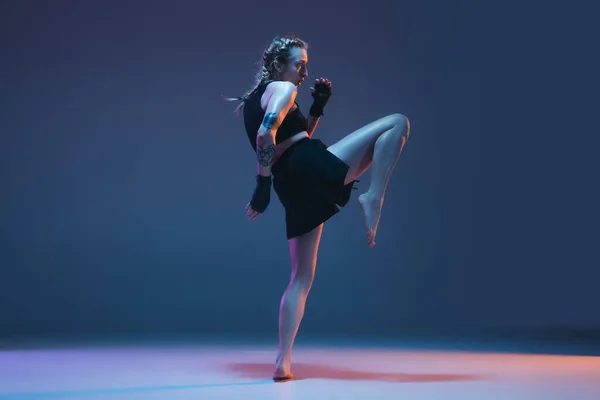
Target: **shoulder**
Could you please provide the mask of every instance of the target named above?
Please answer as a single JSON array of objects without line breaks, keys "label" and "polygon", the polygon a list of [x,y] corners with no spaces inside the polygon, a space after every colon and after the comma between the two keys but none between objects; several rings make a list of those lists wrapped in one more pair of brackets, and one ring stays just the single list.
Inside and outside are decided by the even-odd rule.
[{"label": "shoulder", "polygon": [[268,83],[264,93],[261,99],[261,106],[265,111],[269,103],[284,104],[292,104],[295,100],[297,93],[297,87],[293,83],[285,81],[273,81]]},{"label": "shoulder", "polygon": [[266,90],[270,95],[274,95],[285,97],[294,96],[297,92],[297,87],[293,83],[286,81],[274,81],[269,83],[268,84]]}]

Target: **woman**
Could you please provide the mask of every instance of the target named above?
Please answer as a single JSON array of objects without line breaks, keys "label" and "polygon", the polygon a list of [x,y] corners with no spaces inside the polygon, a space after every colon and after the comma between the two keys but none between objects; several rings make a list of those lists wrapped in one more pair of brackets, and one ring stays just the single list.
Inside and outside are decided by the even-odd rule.
[{"label": "woman", "polygon": [[298,89],[308,75],[307,43],[294,36],[279,36],[274,38],[264,51],[256,85],[242,97],[230,99],[242,101],[237,110],[243,108],[244,122],[249,141],[257,156],[257,183],[251,200],[246,206],[247,217],[252,221],[265,211],[270,201],[271,183],[285,209],[286,229],[292,265],[291,279],[281,301],[279,320],[279,350],[273,378],[276,382],[295,378],[291,371],[291,350],[304,312],[306,299],[314,278],[318,250],[324,222],[340,211],[338,206],[346,206],[355,180],[371,167],[371,182],[368,190],[357,198],[364,216],[368,245],[373,247],[389,177],[409,136],[409,120],[401,114],[393,114],[377,120],[351,133],[338,142],[328,147],[319,140],[311,138],[331,94],[331,81],[318,78],[311,90],[314,101],[306,118],[295,101]]}]

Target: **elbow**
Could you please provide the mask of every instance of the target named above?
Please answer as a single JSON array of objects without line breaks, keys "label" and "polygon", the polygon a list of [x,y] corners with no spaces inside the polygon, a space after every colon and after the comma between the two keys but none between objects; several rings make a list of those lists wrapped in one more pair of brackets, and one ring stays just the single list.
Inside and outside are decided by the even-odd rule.
[{"label": "elbow", "polygon": [[257,134],[257,135],[256,139],[257,143],[274,143],[275,139],[275,132],[271,130],[266,130],[260,129]]}]

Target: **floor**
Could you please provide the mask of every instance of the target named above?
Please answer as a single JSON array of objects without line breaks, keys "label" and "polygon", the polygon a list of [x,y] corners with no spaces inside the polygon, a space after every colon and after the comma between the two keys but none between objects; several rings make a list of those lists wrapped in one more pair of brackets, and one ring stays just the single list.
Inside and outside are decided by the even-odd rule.
[{"label": "floor", "polygon": [[163,343],[148,344],[36,346],[0,349],[0,399],[113,399],[118,400],[203,399],[307,399],[311,400],[328,399],[403,399],[418,400],[443,399],[480,400],[559,399],[600,400],[600,356],[595,356],[452,349],[442,346],[386,346],[361,344],[296,346],[293,371],[298,380],[275,384],[271,379],[275,355],[272,346],[259,345]]}]

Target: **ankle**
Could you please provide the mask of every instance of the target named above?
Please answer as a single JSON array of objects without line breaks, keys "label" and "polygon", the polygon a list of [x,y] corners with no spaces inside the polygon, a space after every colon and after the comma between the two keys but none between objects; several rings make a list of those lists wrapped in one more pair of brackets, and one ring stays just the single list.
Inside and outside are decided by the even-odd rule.
[{"label": "ankle", "polygon": [[384,196],[383,193],[379,193],[373,190],[369,189],[367,192],[363,193],[360,197],[363,201],[366,201],[374,203],[383,203]]},{"label": "ankle", "polygon": [[283,364],[283,365],[292,363],[291,362],[291,355],[289,352],[284,354],[279,353],[281,354],[277,357],[276,362],[278,364]]}]

